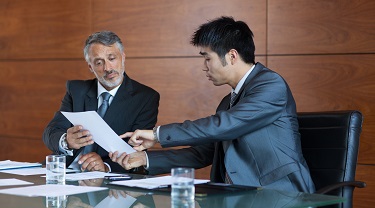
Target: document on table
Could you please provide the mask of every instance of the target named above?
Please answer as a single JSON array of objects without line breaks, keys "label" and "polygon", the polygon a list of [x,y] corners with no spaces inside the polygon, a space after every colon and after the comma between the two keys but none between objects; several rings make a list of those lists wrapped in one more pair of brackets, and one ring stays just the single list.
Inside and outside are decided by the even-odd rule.
[{"label": "document on table", "polygon": [[0,193],[5,194],[16,195],[33,197],[34,196],[57,196],[70,195],[91,192],[104,190],[109,188],[103,187],[83,186],[65,185],[61,185],[50,184],[46,185],[43,185],[31,186],[16,188],[4,189],[0,190]]},{"label": "document on table", "polygon": [[[10,174],[23,175],[23,176],[34,175],[46,174],[46,168],[39,167],[35,167],[33,168],[26,168],[16,169],[4,170],[0,171],[1,172]],[[66,173],[72,172],[76,172],[78,170],[66,169]]]},{"label": "document on table", "polygon": [[0,186],[7,186],[22,185],[28,185],[33,184],[33,183],[17,179],[13,178],[10,178],[6,179],[0,179]]},{"label": "document on table", "polygon": [[19,168],[24,168],[35,167],[42,166],[42,164],[38,163],[21,162],[14,161],[8,160],[4,160],[6,161],[0,161],[0,170],[14,169]]},{"label": "document on table", "polygon": [[104,178],[106,176],[117,176],[122,174],[110,173],[96,171],[92,171],[94,172],[86,172],[76,173],[66,174],[66,180],[69,181],[87,180],[89,179]]},{"label": "document on table", "polygon": [[88,111],[84,112],[60,112],[74,125],[79,125],[83,126],[83,129],[90,131],[91,134],[94,141],[108,152],[113,152],[118,151],[120,156],[124,152],[129,154],[135,152],[135,150],[117,135],[101,117],[94,111]]},{"label": "document on table", "polygon": [[[126,186],[131,187],[135,187],[149,189],[161,188],[166,187],[170,185],[172,185],[172,177],[170,176],[164,176],[160,177],[156,177],[144,179],[131,180],[123,181],[115,181],[110,183],[110,184]],[[194,179],[194,184],[200,184],[209,182],[209,180],[198,179]]]},{"label": "document on table", "polygon": [[97,208],[109,208],[107,207],[114,208],[127,208],[131,206],[136,200],[137,199],[129,195],[125,195],[127,196],[125,197],[120,194],[118,194],[118,197],[109,196],[107,197],[94,207]]}]

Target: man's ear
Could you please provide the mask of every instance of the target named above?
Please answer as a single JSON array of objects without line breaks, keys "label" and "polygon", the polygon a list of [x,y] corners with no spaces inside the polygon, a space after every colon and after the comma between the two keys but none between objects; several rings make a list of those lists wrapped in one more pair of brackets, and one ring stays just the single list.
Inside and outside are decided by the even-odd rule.
[{"label": "man's ear", "polygon": [[92,72],[93,73],[94,72],[92,68],[91,64],[88,64],[88,67],[91,73]]},{"label": "man's ear", "polygon": [[234,64],[236,60],[238,57],[238,53],[235,49],[231,49],[228,53],[229,54],[229,58],[231,63]]}]

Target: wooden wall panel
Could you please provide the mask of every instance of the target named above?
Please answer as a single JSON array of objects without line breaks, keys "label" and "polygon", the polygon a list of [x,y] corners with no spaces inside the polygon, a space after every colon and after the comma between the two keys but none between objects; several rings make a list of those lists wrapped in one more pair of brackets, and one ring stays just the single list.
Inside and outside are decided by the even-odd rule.
[{"label": "wooden wall panel", "polygon": [[375,60],[375,55],[333,55],[329,56],[268,56],[268,66],[283,75],[291,87],[295,96],[298,106],[298,111],[310,111],[335,110],[353,108],[359,109],[366,114],[375,114],[373,107],[375,103],[375,92],[370,89],[375,89],[375,70],[374,72],[375,64],[372,60]]},{"label": "wooden wall panel", "polygon": [[0,34],[0,59],[60,58],[78,58],[82,57],[82,48],[85,40],[90,33],[90,0],[70,1],[61,1],[39,0],[35,1],[15,0],[0,0],[0,27],[2,31]]},{"label": "wooden wall panel", "polygon": [[354,194],[353,207],[358,208],[373,207],[373,206],[375,202],[374,196],[375,190],[375,165],[358,165],[356,171],[356,180],[362,181],[366,182],[367,186],[364,188],[357,188],[354,190]]},{"label": "wooden wall panel", "polygon": [[351,109],[359,110],[363,113],[364,117],[363,133],[361,137],[361,142],[359,154],[359,163],[367,163],[371,161],[375,161],[375,146],[372,135],[370,135],[373,130],[375,114],[375,90],[375,81],[375,70],[375,63],[370,60],[375,60],[375,55],[334,55],[330,56],[274,56],[268,57],[268,66],[281,74],[288,82],[293,92],[297,105],[298,112],[315,111],[346,110]]},{"label": "wooden wall panel", "polygon": [[375,160],[374,162],[375,154],[375,144],[374,140],[375,130],[375,115],[371,114],[373,115],[364,115],[364,119],[362,133],[360,139],[360,149],[358,158],[358,162],[362,164],[371,164],[375,166]]},{"label": "wooden wall panel", "polygon": [[349,53],[375,53],[375,29],[374,25],[375,13],[375,1],[367,0],[316,0],[312,1],[306,0],[301,1],[289,0],[280,1],[278,0],[268,0],[268,13],[267,54],[304,54]]},{"label": "wooden wall panel", "polygon": [[193,48],[189,46],[190,38],[193,32],[199,25],[204,23],[209,20],[225,15],[246,21],[251,27],[255,35],[255,40],[257,48],[256,53],[264,55],[266,46],[266,1],[260,0],[245,1],[243,0],[237,0],[214,2],[210,0],[193,1],[189,0],[173,1],[168,0],[156,1],[127,1],[117,0],[104,3],[98,0],[93,0],[93,27],[94,31],[107,29],[114,31],[123,37],[128,56],[132,57],[195,56],[199,55]]},{"label": "wooden wall panel", "polygon": [[9,136],[4,137],[1,134],[0,139],[0,160],[26,161],[27,162],[40,162],[44,161],[46,155],[50,154],[51,152],[44,144],[41,138],[37,140],[35,139],[31,139],[26,136],[24,136],[21,138]]},{"label": "wooden wall panel", "polygon": [[0,101],[0,128],[1,126],[0,136],[6,139],[8,137],[16,137],[24,139],[41,140],[41,136],[44,128],[53,116],[55,111],[59,109],[62,99],[65,93],[65,84],[67,79],[86,79],[90,77],[94,77],[88,68],[86,63],[82,57],[82,61],[18,61],[0,62],[0,93],[2,97]]}]

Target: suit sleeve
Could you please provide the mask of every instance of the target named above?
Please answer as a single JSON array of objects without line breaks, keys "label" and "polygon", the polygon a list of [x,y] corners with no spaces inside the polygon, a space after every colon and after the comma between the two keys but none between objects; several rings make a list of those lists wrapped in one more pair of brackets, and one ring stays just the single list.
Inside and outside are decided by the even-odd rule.
[{"label": "suit sleeve", "polygon": [[251,84],[246,85],[244,91],[240,94],[241,98],[233,107],[228,110],[219,111],[214,115],[193,121],[186,121],[182,123],[169,124],[161,126],[159,132],[160,143],[164,147],[196,145],[236,139],[244,135],[262,128],[271,124],[277,120],[281,115],[287,103],[287,85],[281,77],[275,73],[269,73],[251,81]]},{"label": "suit sleeve", "polygon": [[212,164],[214,152],[214,144],[210,143],[211,144],[207,144],[180,149],[157,151],[148,151],[147,153],[149,161],[149,168],[148,170],[149,174],[153,175],[169,173],[171,172],[171,168],[183,166],[197,169],[205,167]]}]

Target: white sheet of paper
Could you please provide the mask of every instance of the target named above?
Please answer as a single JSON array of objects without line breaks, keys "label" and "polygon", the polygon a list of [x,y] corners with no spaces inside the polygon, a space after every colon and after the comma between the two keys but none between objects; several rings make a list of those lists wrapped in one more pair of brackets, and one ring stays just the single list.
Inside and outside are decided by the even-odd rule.
[{"label": "white sheet of paper", "polygon": [[124,197],[120,194],[118,194],[118,198],[117,199],[113,196],[108,196],[98,204],[94,207],[97,208],[127,208],[131,206],[136,200],[136,198],[132,197],[129,195],[128,195],[125,197]]},{"label": "white sheet of paper", "polygon": [[85,112],[60,112],[74,125],[79,125],[83,126],[83,129],[90,131],[90,135],[91,134],[94,141],[108,152],[113,152],[118,151],[120,156],[124,151],[128,154],[135,152],[133,148],[119,137],[109,126],[95,111],[87,111]]},{"label": "white sheet of paper", "polygon": [[103,187],[82,186],[66,185],[54,185],[50,184],[48,185],[44,185],[32,186],[16,188],[4,189],[0,190],[0,193],[5,194],[17,195],[24,196],[30,196],[28,197],[37,196],[57,196],[70,195],[89,192],[98,191],[104,190],[109,188]]},{"label": "white sheet of paper", "polygon": [[13,178],[8,178],[10,179],[0,179],[0,186],[6,186],[21,185],[28,185],[33,184],[33,183],[17,179]]},{"label": "white sheet of paper", "polygon": [[92,171],[94,172],[86,172],[76,173],[66,174],[66,180],[69,181],[87,180],[89,179],[104,178],[106,176],[117,176],[122,174],[110,173],[96,171]]},{"label": "white sheet of paper", "polygon": [[[32,175],[37,175],[46,174],[46,168],[38,167],[34,167],[36,168],[24,168],[18,169],[4,170],[0,171],[1,172],[11,174],[21,175],[25,176]],[[68,169],[66,169],[66,173],[72,172],[76,172],[76,170]]]},{"label": "white sheet of paper", "polygon": [[[148,189],[152,189],[166,187],[169,185],[172,185],[172,176],[161,176],[163,177],[158,177],[143,179],[132,180],[122,181],[116,181],[109,183],[112,184],[121,185],[125,186],[143,188]],[[198,179],[194,179],[194,184],[200,184],[209,182],[209,180]]]},{"label": "white sheet of paper", "polygon": [[6,161],[0,161],[0,170],[14,169],[17,168],[24,168],[35,167],[42,166],[42,164],[38,163],[21,162],[8,160],[4,160]]},{"label": "white sheet of paper", "polygon": [[22,175],[24,176],[31,175],[46,174],[46,169],[44,168],[38,167],[36,168],[28,168],[16,169],[6,170],[0,171],[1,172],[11,174]]}]

